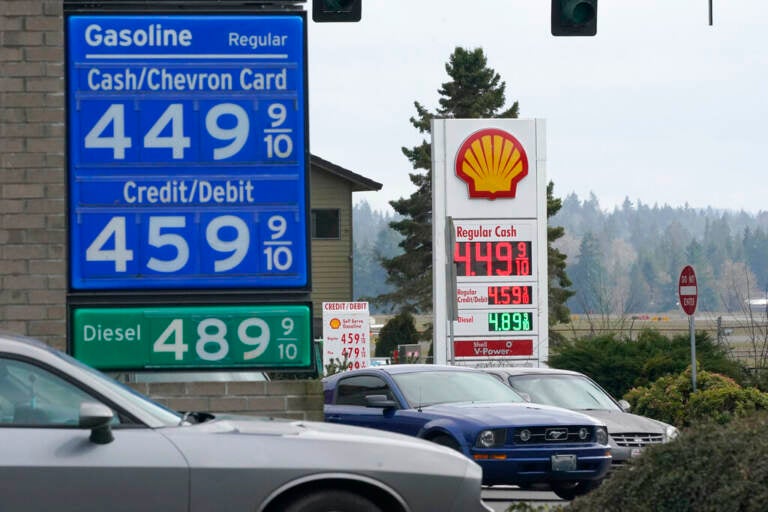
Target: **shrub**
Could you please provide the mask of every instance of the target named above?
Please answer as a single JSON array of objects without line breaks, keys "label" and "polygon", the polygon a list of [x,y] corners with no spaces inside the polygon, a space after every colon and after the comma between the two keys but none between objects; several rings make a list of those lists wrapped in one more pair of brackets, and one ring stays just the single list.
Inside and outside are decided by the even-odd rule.
[{"label": "shrub", "polygon": [[[549,363],[551,367],[580,371],[590,376],[615,397],[621,397],[633,387],[645,386],[663,376],[682,372],[690,362],[690,339],[686,336],[677,336],[670,339],[654,330],[643,330],[636,340],[622,339],[613,334],[590,338],[581,339],[558,346],[550,357]],[[740,381],[746,374],[740,364],[730,359],[726,349],[714,343],[709,334],[701,332],[696,335],[697,359],[701,368],[729,376]]]},{"label": "shrub", "polygon": [[697,371],[697,391],[693,393],[690,367],[678,375],[662,377],[649,386],[634,388],[623,397],[632,404],[634,413],[647,416],[682,427],[709,420],[724,424],[736,417],[747,415],[757,410],[768,409],[768,393],[764,393],[754,388],[743,388],[731,378],[708,371]]},{"label": "shrub", "polygon": [[768,437],[763,434],[768,426],[768,413],[762,412],[740,418],[724,426],[706,422],[686,431],[676,441],[650,447],[639,457],[625,467],[618,469],[600,487],[584,497],[578,498],[565,509],[570,512],[594,511],[617,512],[640,512],[653,511],[676,512],[763,512],[768,502]]},{"label": "shrub", "polygon": [[415,326],[415,321],[413,315],[407,311],[402,311],[397,315],[390,319],[382,328],[376,344],[375,356],[380,357],[391,357],[399,344],[413,344],[418,342],[419,337],[418,332]]}]

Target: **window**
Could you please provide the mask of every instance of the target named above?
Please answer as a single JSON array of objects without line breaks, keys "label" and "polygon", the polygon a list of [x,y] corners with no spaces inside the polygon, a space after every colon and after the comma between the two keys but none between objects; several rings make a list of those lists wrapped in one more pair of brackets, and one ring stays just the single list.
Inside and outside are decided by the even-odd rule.
[{"label": "window", "polygon": [[336,405],[353,405],[366,406],[366,395],[386,395],[387,399],[394,399],[393,395],[384,380],[374,376],[359,376],[344,379],[339,382],[337,389]]},{"label": "window", "polygon": [[72,384],[44,369],[19,360],[0,358],[0,426],[67,426],[76,427],[79,423],[80,404],[84,402],[95,402],[94,398]]},{"label": "window", "polygon": [[337,209],[313,209],[311,213],[311,221],[312,237],[316,239],[340,239],[340,211]]}]

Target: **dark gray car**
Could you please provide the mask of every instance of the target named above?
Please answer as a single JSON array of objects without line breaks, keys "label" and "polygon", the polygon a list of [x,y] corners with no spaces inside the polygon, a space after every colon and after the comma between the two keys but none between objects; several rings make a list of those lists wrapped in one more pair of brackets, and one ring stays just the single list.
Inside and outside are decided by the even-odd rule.
[{"label": "dark gray car", "polygon": [[244,417],[220,417],[205,413],[184,416],[155,403],[60,352],[33,340],[0,335],[0,509],[10,511],[123,511],[374,512],[491,511],[481,502],[481,467],[453,450],[411,437],[359,428],[313,422]]},{"label": "dark gray car", "polygon": [[632,457],[639,455],[644,447],[669,441],[677,436],[678,432],[674,426],[649,418],[629,413],[629,404],[624,400],[617,401],[593,380],[581,373],[573,371],[545,368],[504,367],[504,368],[483,368],[532,402],[562,407],[578,411],[593,417],[607,426],[614,465],[623,463]]}]

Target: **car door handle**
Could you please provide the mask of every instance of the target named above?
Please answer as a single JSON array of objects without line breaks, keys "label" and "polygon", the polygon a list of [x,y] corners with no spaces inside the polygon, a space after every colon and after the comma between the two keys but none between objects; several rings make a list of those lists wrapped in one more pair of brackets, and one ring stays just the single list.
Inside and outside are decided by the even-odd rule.
[{"label": "car door handle", "polygon": [[339,415],[327,415],[325,419],[327,420],[325,421],[339,421],[341,420],[341,416]]}]

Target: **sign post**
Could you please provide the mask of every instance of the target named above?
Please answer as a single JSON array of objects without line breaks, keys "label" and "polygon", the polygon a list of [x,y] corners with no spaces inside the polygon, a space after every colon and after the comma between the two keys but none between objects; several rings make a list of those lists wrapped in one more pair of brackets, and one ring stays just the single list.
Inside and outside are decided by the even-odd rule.
[{"label": "sign post", "polygon": [[695,342],[694,315],[697,304],[697,283],[694,268],[689,265],[684,267],[680,275],[679,282],[679,297],[680,303],[684,311],[689,316],[689,330],[691,347],[692,369],[692,386],[694,393],[696,390],[696,351]]}]

